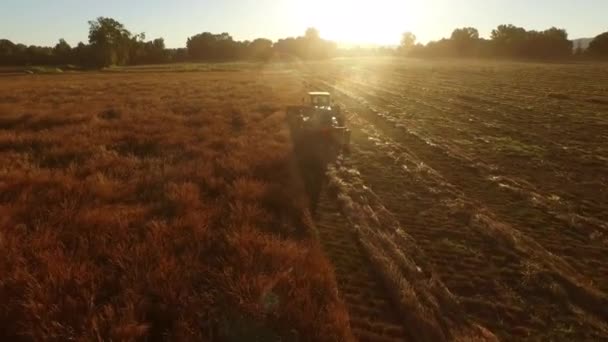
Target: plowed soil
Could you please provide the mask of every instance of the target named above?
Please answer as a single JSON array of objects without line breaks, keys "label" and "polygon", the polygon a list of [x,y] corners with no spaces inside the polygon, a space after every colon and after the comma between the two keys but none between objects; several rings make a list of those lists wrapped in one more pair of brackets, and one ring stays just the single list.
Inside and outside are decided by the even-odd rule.
[{"label": "plowed soil", "polygon": [[[608,192],[608,67],[604,65],[554,65],[515,63],[409,62],[358,60],[309,65],[300,72],[306,88],[332,92],[336,101],[347,110],[353,131],[352,155],[340,162],[340,167],[360,174],[364,183],[399,222],[401,228],[419,247],[432,270],[454,296],[467,318],[489,330],[501,339],[596,340],[608,338]],[[354,256],[344,263],[342,255],[357,254],[357,250],[337,227],[343,226],[322,199],[319,227],[326,249],[335,261],[338,277],[356,263],[367,264]],[[351,299],[352,290],[348,280],[340,281],[356,327],[358,302]],[[380,298],[383,284],[378,284],[375,293],[368,298]],[[386,324],[381,314],[376,316],[381,325]],[[405,322],[404,331],[416,329]]]}]

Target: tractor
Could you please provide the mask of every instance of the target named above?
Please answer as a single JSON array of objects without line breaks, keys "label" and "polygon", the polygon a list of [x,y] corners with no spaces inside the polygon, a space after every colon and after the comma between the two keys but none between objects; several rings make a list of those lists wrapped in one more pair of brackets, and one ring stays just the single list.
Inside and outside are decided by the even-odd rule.
[{"label": "tractor", "polygon": [[326,182],[326,174],[327,166],[336,160],[341,154],[349,152],[351,130],[346,127],[345,116],[340,107],[332,103],[331,95],[327,92],[311,92],[307,94],[310,102],[306,103],[306,99],[302,100],[303,104],[299,106],[291,106],[287,108],[287,121],[290,128],[295,152],[302,177],[311,201],[311,209],[315,214],[323,186]]},{"label": "tractor", "polygon": [[[346,127],[345,116],[340,107],[336,105],[333,105],[330,93],[326,92],[309,92],[308,95],[309,102],[299,106],[291,106],[287,108],[287,120],[290,127],[296,148],[301,147],[297,145],[303,145],[311,149],[316,149],[323,155],[335,155],[343,152],[347,152],[349,148],[351,131]],[[304,98],[302,102],[307,102]]]}]

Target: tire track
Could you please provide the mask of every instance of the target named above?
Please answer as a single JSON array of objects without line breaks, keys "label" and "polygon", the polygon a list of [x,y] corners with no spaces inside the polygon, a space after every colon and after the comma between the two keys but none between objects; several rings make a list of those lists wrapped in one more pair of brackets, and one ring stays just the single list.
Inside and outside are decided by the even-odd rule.
[{"label": "tire track", "polygon": [[325,193],[321,195],[318,207],[318,216],[316,224],[318,229],[322,245],[328,256],[334,265],[338,284],[343,299],[346,303],[349,310],[351,325],[354,335],[361,341],[373,341],[384,342],[409,340],[403,327],[399,316],[392,304],[383,285],[358,242],[355,232],[346,219],[340,213],[336,203]]}]

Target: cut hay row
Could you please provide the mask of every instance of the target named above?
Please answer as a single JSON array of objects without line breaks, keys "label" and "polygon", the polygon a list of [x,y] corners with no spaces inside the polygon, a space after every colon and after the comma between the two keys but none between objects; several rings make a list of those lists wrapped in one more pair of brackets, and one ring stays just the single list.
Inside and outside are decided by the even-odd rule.
[{"label": "cut hay row", "polygon": [[[443,282],[458,300],[464,313],[502,338],[528,337],[561,338],[565,336],[596,339],[607,334],[604,308],[605,295],[592,280],[577,268],[572,268],[571,260],[551,253],[528,235],[533,230],[527,230],[522,234],[521,229],[500,221],[477,197],[470,198],[471,194],[490,196],[492,187],[473,189],[480,180],[474,177],[466,177],[467,183],[451,183],[462,169],[455,159],[436,145],[408,137],[408,131],[421,128],[412,122],[403,129],[379,114],[391,111],[391,107],[369,108],[380,103],[367,101],[367,93],[354,92],[339,79],[319,84],[314,74],[309,76],[310,83],[325,89],[341,89],[335,95],[354,114],[349,120],[356,126],[352,137],[356,148],[344,166],[359,168],[365,181],[392,211],[403,229],[423,251]],[[582,249],[576,251],[582,255],[578,262],[595,263],[595,252],[600,257],[601,249]],[[571,231],[553,231],[544,237],[567,239]],[[388,274],[393,270],[385,265],[395,262],[389,258],[382,259]],[[542,328],[538,322],[551,325],[551,329]],[[602,277],[601,268],[595,273],[599,281]],[[356,193],[355,199],[370,197]]]},{"label": "cut hay row", "polygon": [[417,327],[405,327],[399,311],[396,310],[393,299],[389,294],[383,280],[379,277],[377,265],[370,262],[369,256],[361,246],[361,242],[351,222],[341,214],[337,201],[326,191],[322,194],[317,210],[316,224],[324,251],[334,266],[339,292],[349,310],[350,322],[354,335],[361,341],[395,341],[413,340],[412,331],[418,331]]},{"label": "cut hay row", "polygon": [[328,173],[330,182],[329,187],[333,192],[365,252],[386,285],[390,295],[399,310],[401,319],[409,335],[414,341],[491,341],[498,339],[486,329],[468,320],[454,297],[436,275],[424,254],[410,237],[400,228],[399,223],[383,205],[380,200],[363,182],[358,172],[351,168],[338,164],[330,168]]}]

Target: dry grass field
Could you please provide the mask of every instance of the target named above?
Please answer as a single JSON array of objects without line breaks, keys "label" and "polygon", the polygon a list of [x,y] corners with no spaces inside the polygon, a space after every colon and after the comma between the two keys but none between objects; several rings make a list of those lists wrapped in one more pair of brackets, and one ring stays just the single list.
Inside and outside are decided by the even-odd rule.
[{"label": "dry grass field", "polygon": [[292,162],[289,133],[284,123],[282,108],[301,98],[302,84],[281,71],[244,69],[239,72],[32,75],[0,77],[0,292],[0,341],[35,340],[246,340],[252,339],[349,340],[348,316],[337,294],[332,268],[323,256],[312,232],[305,194]]},{"label": "dry grass field", "polygon": [[[58,75],[14,75],[0,77],[0,327],[0,340],[138,340],[221,340],[376,341],[601,340],[608,336],[608,65],[373,59],[339,59],[325,62],[171,67],[160,66]],[[314,218],[309,214],[305,189],[284,118],[285,106],[298,103],[306,90],[329,90],[346,111],[353,131],[351,153],[328,167],[328,183]]]}]

